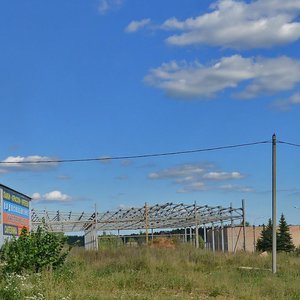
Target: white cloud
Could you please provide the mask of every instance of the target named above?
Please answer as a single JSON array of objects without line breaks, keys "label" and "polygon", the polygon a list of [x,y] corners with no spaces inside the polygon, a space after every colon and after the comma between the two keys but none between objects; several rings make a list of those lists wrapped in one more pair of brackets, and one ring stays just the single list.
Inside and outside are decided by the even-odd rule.
[{"label": "white cloud", "polygon": [[41,194],[37,192],[33,193],[31,197],[32,199],[33,200],[37,200],[35,201],[41,200]]},{"label": "white cloud", "polygon": [[243,192],[245,193],[254,192],[254,189],[246,186],[235,185],[229,184],[224,185],[220,186],[221,191],[222,190],[231,191]]},{"label": "white cloud", "polygon": [[239,172],[221,172],[213,171],[215,165],[209,164],[181,164],[183,165],[178,165],[171,168],[161,170],[161,171],[151,173],[148,175],[148,179],[155,180],[170,180],[174,184],[182,187],[176,193],[188,193],[201,191],[213,189],[219,189],[219,187],[213,185],[213,181],[218,181],[239,180],[245,177],[244,175]]},{"label": "white cloud", "polygon": [[208,189],[204,182],[198,181],[197,182],[193,182],[187,185],[186,185],[181,189],[177,190],[177,193],[189,193],[193,192],[204,191]]},{"label": "white cloud", "polygon": [[54,162],[48,162],[56,159],[50,157],[44,156],[35,155],[33,156],[29,156],[25,157],[21,156],[10,156],[0,162],[0,173],[4,173],[18,171],[40,171],[47,170],[53,168],[54,168],[59,164]]},{"label": "white cloud", "polygon": [[37,192],[32,194],[32,199],[38,201],[57,202],[64,202],[71,201],[72,199],[72,197],[68,195],[61,192],[62,191],[54,190],[56,191],[52,191],[43,195]]},{"label": "white cloud", "polygon": [[293,106],[298,105],[300,105],[300,93],[295,93],[287,99],[282,100],[278,100],[273,103],[273,107],[277,109],[282,111],[286,111],[290,110]]},{"label": "white cloud", "polygon": [[139,21],[131,21],[127,27],[125,28],[125,32],[129,33],[133,33],[138,31],[139,30],[143,28],[151,22],[151,20],[149,19],[143,19]]},{"label": "white cloud", "polygon": [[300,36],[300,23],[296,21],[300,11],[300,0],[259,0],[250,2],[231,0],[220,0],[210,6],[212,11],[194,18],[189,18],[183,21],[172,18],[165,21],[161,27],[161,29],[179,31],[179,34],[172,35],[167,38],[167,43],[179,46],[183,46],[197,44],[204,44],[229,48],[241,49],[264,48],[290,43],[296,41]]},{"label": "white cloud", "polygon": [[122,6],[123,2],[123,0],[100,0],[99,3],[98,9],[100,14],[104,15],[104,14],[108,13],[108,12],[113,10],[118,9]]},{"label": "white cloud", "polygon": [[246,98],[253,98],[262,94],[272,94],[278,92],[287,91],[293,89],[296,85],[300,83],[300,60],[290,58],[283,56],[275,58],[265,58],[261,57],[257,58],[245,58],[239,55],[234,55],[229,57],[224,57],[208,66],[204,66],[197,62],[192,63],[171,61],[173,62],[163,64],[158,68],[150,70],[149,74],[144,78],[145,82],[151,86],[161,89],[171,96],[185,98],[195,98],[203,100],[210,99],[226,89],[230,89],[239,88],[243,83],[244,86],[239,93],[235,93],[235,97]]},{"label": "white cloud", "polygon": [[240,179],[244,177],[243,175],[238,172],[210,172],[205,174],[204,174],[203,178],[205,179],[216,180],[221,180],[236,179]]},{"label": "white cloud", "polygon": [[158,172],[153,172],[148,175],[148,179],[163,179],[178,178],[176,177],[182,178],[186,178],[186,176],[193,176],[197,175],[202,174],[204,173],[206,169],[206,165],[196,164],[184,164],[182,165],[176,166],[172,168],[165,169]]}]

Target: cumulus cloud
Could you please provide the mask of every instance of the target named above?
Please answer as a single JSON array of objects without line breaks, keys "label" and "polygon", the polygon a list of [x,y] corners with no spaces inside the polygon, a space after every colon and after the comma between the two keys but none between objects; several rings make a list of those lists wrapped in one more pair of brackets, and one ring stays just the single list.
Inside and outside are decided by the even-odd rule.
[{"label": "cumulus cloud", "polygon": [[278,100],[273,103],[273,107],[277,109],[282,111],[286,111],[290,110],[293,106],[298,105],[300,104],[300,93],[296,93],[289,97],[290,98]]},{"label": "cumulus cloud", "polygon": [[202,174],[204,173],[206,169],[206,165],[196,164],[184,164],[182,165],[177,166],[170,168],[164,169],[158,172],[153,172],[148,175],[148,179],[164,179],[162,178],[168,179],[173,178],[177,178],[179,177],[181,179],[197,175]]},{"label": "cumulus cloud", "polygon": [[111,11],[117,9],[119,9],[122,5],[124,1],[122,0],[100,0],[98,8],[99,13],[103,15],[106,14]]},{"label": "cumulus cloud", "polygon": [[54,158],[53,158],[45,156],[33,155],[35,156],[29,156],[25,157],[21,156],[10,156],[0,162],[0,172],[3,173],[19,171],[42,171],[51,169],[57,167],[58,164],[54,162],[48,162],[56,159]]},{"label": "cumulus cloud", "polygon": [[200,181],[196,181],[184,186],[182,189],[177,190],[177,193],[189,193],[193,192],[204,191],[208,189],[208,188],[205,184],[205,183]]},{"label": "cumulus cloud", "polygon": [[226,184],[225,185],[221,185],[220,188],[221,190],[230,191],[234,191],[241,192],[245,193],[254,192],[254,189],[250,187],[238,185]]},{"label": "cumulus cloud", "polygon": [[204,174],[203,178],[213,180],[219,180],[236,179],[240,179],[244,177],[241,173],[237,172],[211,172]]},{"label": "cumulus cloud", "polygon": [[174,61],[162,64],[160,67],[150,70],[149,74],[144,78],[145,82],[149,85],[163,90],[167,94],[174,97],[189,98],[194,98],[202,100],[210,99],[226,89],[240,88],[241,90],[233,96],[243,98],[253,98],[262,94],[273,94],[277,92],[288,91],[294,88],[300,81],[300,60],[294,59],[284,56],[273,58],[254,57],[246,58],[239,55],[233,55],[229,57],[224,57],[207,66],[202,65],[198,62],[191,63]]},{"label": "cumulus cloud", "polygon": [[31,197],[33,199],[31,200],[36,200],[37,201],[41,199],[41,194],[37,192],[33,193]]},{"label": "cumulus cloud", "polygon": [[133,33],[138,31],[139,30],[143,28],[151,22],[151,20],[149,19],[143,19],[139,21],[135,21],[135,20],[130,22],[128,26],[125,28],[125,32],[129,33]]},{"label": "cumulus cloud", "polygon": [[38,201],[55,202],[64,202],[71,201],[72,199],[72,197],[57,190],[53,190],[55,191],[52,191],[43,195],[37,192],[32,194],[32,200]]},{"label": "cumulus cloud", "polygon": [[181,187],[176,191],[179,193],[188,193],[202,191],[212,189],[219,189],[219,186],[214,186],[213,182],[217,181],[220,182],[224,182],[232,180],[239,180],[245,177],[244,175],[239,172],[225,172],[212,170],[216,167],[212,164],[199,164],[184,164],[175,166],[171,168],[163,169],[159,171],[148,174],[148,179],[155,180],[170,180],[174,184]]},{"label": "cumulus cloud", "polygon": [[170,44],[180,46],[184,46],[196,44],[204,44],[229,48],[241,49],[262,48],[268,48],[273,46],[286,44],[298,40],[300,36],[300,23],[297,21],[300,13],[300,0],[259,0],[250,2],[233,0],[220,0],[210,6],[211,11],[201,15],[181,21],[175,18],[171,18],[167,20],[162,24],[161,28],[170,31],[176,31],[180,33],[169,36],[166,41]]}]

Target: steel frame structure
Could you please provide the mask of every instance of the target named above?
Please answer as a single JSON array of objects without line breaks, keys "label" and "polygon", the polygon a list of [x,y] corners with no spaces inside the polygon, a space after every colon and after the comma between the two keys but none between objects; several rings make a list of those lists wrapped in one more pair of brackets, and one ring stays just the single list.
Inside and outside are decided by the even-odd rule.
[{"label": "steel frame structure", "polygon": [[51,232],[86,232],[92,225],[97,231],[120,230],[133,230],[164,229],[170,229],[185,228],[212,224],[213,226],[219,224],[224,225],[227,223],[233,224],[234,221],[238,220],[242,221],[245,220],[244,208],[239,208],[216,206],[203,206],[195,204],[177,204],[173,203],[159,204],[152,206],[148,206],[147,202],[143,207],[137,208],[121,209],[114,211],[86,213],[87,212],[76,213],[71,211],[67,212],[56,211],[38,210],[32,209],[31,214],[31,225],[33,232],[40,225],[45,224]]}]

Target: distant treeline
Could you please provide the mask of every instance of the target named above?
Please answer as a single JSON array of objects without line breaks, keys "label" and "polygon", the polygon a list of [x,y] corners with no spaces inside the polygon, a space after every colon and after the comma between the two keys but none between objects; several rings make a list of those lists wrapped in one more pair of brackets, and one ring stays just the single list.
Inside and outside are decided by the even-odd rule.
[{"label": "distant treeline", "polygon": [[82,247],[84,246],[84,236],[79,236],[75,235],[77,236],[67,236],[67,241],[68,245],[74,246],[74,245]]}]

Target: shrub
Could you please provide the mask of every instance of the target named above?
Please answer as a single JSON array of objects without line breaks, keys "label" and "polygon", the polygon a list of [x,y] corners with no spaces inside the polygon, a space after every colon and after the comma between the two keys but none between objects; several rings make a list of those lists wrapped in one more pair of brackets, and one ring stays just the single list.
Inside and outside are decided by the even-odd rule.
[{"label": "shrub", "polygon": [[32,272],[39,272],[45,269],[51,270],[61,266],[64,262],[70,249],[63,249],[67,238],[61,235],[49,232],[43,227],[38,227],[37,232],[29,233],[26,228],[23,228],[19,238],[17,239],[14,238],[5,242],[0,251],[0,260],[4,263],[3,272],[8,273],[14,272],[17,273],[21,273],[25,271]]}]

